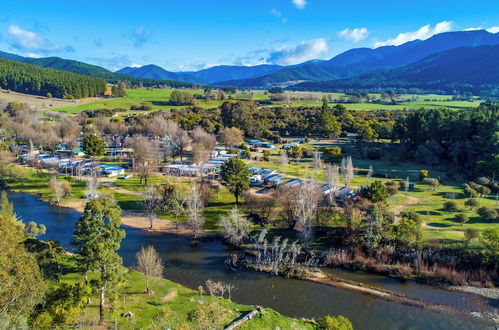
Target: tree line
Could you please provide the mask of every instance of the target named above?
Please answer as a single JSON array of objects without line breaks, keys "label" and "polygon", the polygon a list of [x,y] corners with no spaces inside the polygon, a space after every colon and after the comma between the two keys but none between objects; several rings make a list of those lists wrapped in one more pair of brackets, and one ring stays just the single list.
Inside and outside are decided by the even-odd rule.
[{"label": "tree line", "polygon": [[42,68],[28,64],[4,59],[0,59],[0,88],[23,93],[45,96],[52,96],[60,98],[81,98],[94,96],[104,94],[106,87],[106,83],[103,79],[50,69]]}]

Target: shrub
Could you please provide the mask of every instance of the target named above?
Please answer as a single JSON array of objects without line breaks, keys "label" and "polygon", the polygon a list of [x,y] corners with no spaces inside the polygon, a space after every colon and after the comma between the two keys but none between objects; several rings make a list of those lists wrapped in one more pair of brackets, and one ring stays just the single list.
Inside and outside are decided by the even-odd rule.
[{"label": "shrub", "polygon": [[453,201],[446,201],[443,206],[444,210],[448,211],[449,212],[454,212],[459,210],[457,203]]},{"label": "shrub", "polygon": [[340,162],[343,157],[343,153],[340,147],[334,146],[336,147],[325,148],[323,151],[323,155],[325,160],[332,163],[336,163]]},{"label": "shrub", "polygon": [[372,184],[361,191],[361,195],[366,198],[372,201],[373,202],[385,202],[388,196],[388,190],[386,186],[380,181],[374,181]]},{"label": "shrub", "polygon": [[329,316],[329,315],[317,319],[316,321],[319,329],[328,330],[353,330],[353,327],[350,321],[346,318],[345,317],[340,315],[336,316]]},{"label": "shrub", "polygon": [[457,214],[456,214],[455,218],[457,219],[455,220],[461,224],[461,227],[465,223],[469,221],[469,219],[468,215],[461,213]]},{"label": "shrub", "polygon": [[472,210],[473,210],[479,207],[480,203],[477,199],[470,198],[465,201],[464,205],[468,207]]},{"label": "shrub", "polygon": [[419,172],[419,176],[420,180],[423,180],[428,177],[429,173],[429,171],[427,170],[420,170]]},{"label": "shrub", "polygon": [[497,211],[494,209],[487,207],[482,207],[478,209],[477,212],[481,217],[490,222],[496,220],[497,216]]},{"label": "shrub", "polygon": [[467,242],[471,242],[470,241],[479,237],[479,231],[475,228],[467,228],[465,231],[464,235]]},{"label": "shrub", "polygon": [[424,178],[423,181],[423,183],[429,186],[431,186],[433,191],[434,191],[436,187],[440,185],[440,183],[438,179],[432,178]]}]

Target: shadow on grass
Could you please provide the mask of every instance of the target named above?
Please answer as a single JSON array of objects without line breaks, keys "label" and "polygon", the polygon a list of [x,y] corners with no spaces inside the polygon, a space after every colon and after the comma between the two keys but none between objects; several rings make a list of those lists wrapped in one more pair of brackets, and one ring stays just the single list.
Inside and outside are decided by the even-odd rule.
[{"label": "shadow on grass", "polygon": [[438,216],[442,214],[441,212],[433,211],[429,211],[423,210],[425,211],[417,211],[416,213],[423,215],[427,215]]},{"label": "shadow on grass", "polygon": [[450,224],[446,224],[434,222],[430,222],[432,223],[427,223],[427,226],[437,228],[447,228],[453,226]]}]

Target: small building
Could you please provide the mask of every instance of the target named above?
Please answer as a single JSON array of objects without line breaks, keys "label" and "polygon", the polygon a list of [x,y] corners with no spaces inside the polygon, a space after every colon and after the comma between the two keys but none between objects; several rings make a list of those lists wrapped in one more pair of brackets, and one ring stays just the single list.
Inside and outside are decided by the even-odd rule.
[{"label": "small building", "polygon": [[261,175],[255,174],[250,179],[250,184],[251,186],[260,187],[262,186],[262,179]]},{"label": "small building", "polygon": [[297,187],[302,185],[303,183],[303,181],[297,178],[293,178],[283,183],[283,186],[292,187]]},{"label": "small building", "polygon": [[322,185],[319,189],[325,197],[333,193],[337,190],[335,186],[333,186],[330,184],[324,184],[326,185]]},{"label": "small building", "polygon": [[261,169],[259,173],[262,177],[266,177],[277,173],[275,170],[271,169]]},{"label": "small building", "polygon": [[254,175],[259,174],[259,173],[261,169],[259,166],[249,166],[248,168]]},{"label": "small building", "polygon": [[263,142],[259,143],[259,146],[262,148],[270,148],[270,149],[274,148],[274,144],[273,144],[269,142]]},{"label": "small building", "polygon": [[277,173],[264,177],[263,180],[263,186],[267,188],[270,188],[275,187],[279,185],[283,182],[283,178],[284,179],[282,175]]},{"label": "small building", "polygon": [[117,166],[102,166],[102,174],[108,177],[112,177],[120,175],[122,175],[125,173],[125,169],[121,167]]},{"label": "small building", "polygon": [[257,146],[263,141],[257,140],[251,140],[246,143],[251,147],[252,146]]}]

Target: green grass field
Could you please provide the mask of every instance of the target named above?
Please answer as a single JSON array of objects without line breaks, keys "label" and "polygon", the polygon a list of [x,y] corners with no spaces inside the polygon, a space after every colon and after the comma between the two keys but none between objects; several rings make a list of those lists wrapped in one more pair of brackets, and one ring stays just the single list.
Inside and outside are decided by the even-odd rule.
[{"label": "green grass field", "polygon": [[[185,108],[182,106],[173,106],[168,104],[173,89],[155,89],[151,90],[143,89],[131,89],[127,91],[128,95],[124,98],[115,98],[103,99],[85,104],[63,107],[52,110],[70,113],[78,113],[86,110],[124,108],[128,110],[123,113],[147,113],[144,111],[129,111],[130,106],[147,102],[152,104],[155,110]],[[403,98],[419,97],[417,102],[400,103],[395,105],[391,104],[359,103],[347,103],[343,105],[349,110],[397,110],[404,109],[437,108],[460,109],[479,106],[480,101],[476,100],[472,102],[464,101],[446,101],[452,98],[448,95],[418,95],[409,94],[400,96]],[[291,101],[281,101],[273,102],[273,106],[290,106],[294,107],[305,106],[320,106],[322,97],[327,96],[331,96],[336,99],[342,97],[348,98],[348,96],[338,93],[297,92],[285,92],[290,98],[307,97],[317,99],[310,101],[301,100]],[[198,100],[197,106],[205,108],[215,108],[221,105],[225,101],[217,100],[212,100],[208,101]],[[253,92],[253,100],[269,100],[269,95],[265,95],[265,91],[259,90]],[[203,94],[203,90],[189,89],[184,90],[192,94]],[[379,94],[371,94],[375,97],[379,97]],[[237,95],[229,95],[235,98]]]},{"label": "green grass field", "polygon": [[[201,327],[196,320],[191,317],[192,313],[201,306],[213,304],[223,312],[224,316],[215,328],[221,328],[238,317],[254,309],[254,306],[236,304],[227,299],[223,299],[205,294],[201,295],[195,291],[165,279],[152,279],[151,284],[152,294],[145,294],[145,278],[141,273],[128,269],[124,275],[128,283],[120,289],[119,296],[115,304],[115,317],[110,309],[106,308],[105,317],[108,326],[123,329],[197,329]],[[267,308],[253,319],[243,324],[239,329],[302,329],[313,329],[314,327],[312,323],[295,319],[281,315],[273,310]],[[79,316],[83,322],[97,323],[99,311],[98,306],[99,299],[96,293],[91,299],[91,303],[85,306]],[[75,262],[66,257],[62,262],[67,272],[61,279],[61,283],[83,283],[83,276],[73,269]],[[119,314],[130,311],[134,315],[130,318],[119,317]],[[52,282],[51,286],[57,286],[59,283]],[[91,274],[90,279],[96,276]]]}]

